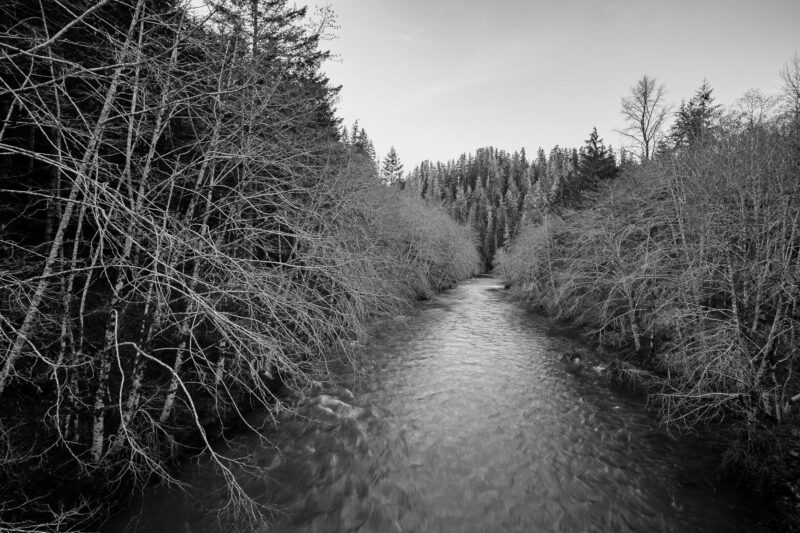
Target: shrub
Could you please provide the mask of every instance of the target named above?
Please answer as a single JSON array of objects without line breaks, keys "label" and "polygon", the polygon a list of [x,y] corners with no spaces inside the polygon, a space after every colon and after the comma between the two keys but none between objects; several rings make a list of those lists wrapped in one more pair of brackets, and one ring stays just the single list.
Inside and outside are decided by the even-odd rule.
[{"label": "shrub", "polygon": [[[499,270],[519,296],[560,317],[576,319],[592,326],[602,343],[631,348],[640,364],[644,363],[660,375],[656,392],[651,396],[667,423],[684,427],[722,421],[744,430],[741,435],[760,427],[794,423],[800,386],[796,369],[798,357],[798,267],[800,204],[800,183],[797,179],[798,163],[789,139],[776,126],[722,130],[716,139],[642,166],[631,168],[607,190],[599,192],[588,209],[547,213],[540,224],[528,226],[499,260]],[[787,459],[795,445],[783,448]]]},{"label": "shrub", "polygon": [[352,339],[362,335],[370,318],[398,310],[410,296],[428,294],[472,274],[478,259],[469,232],[434,211],[382,185],[373,166],[339,143],[332,103],[336,92],[318,70],[327,54],[316,49],[320,36],[301,20],[304,13],[279,1],[266,4],[264,47],[261,54],[234,3],[222,2],[213,24],[195,20],[177,2],[76,2],[67,9],[57,1],[34,6],[15,0],[0,7],[0,37],[18,51],[0,60],[0,106],[5,120],[0,131],[0,257],[0,529],[19,530],[76,528],[101,514],[96,500],[155,480],[170,481],[176,456],[206,451],[229,482],[231,509],[258,512],[232,474],[235,462],[215,451],[209,441],[233,420],[246,425],[243,411],[256,407],[275,410],[279,383],[301,386],[308,377],[324,371],[331,357],[353,356]]}]

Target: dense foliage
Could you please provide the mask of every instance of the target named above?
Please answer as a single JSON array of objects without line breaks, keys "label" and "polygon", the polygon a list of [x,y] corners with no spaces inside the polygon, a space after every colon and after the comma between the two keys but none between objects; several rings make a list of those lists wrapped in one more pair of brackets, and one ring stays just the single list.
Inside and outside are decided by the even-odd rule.
[{"label": "dense foliage", "polygon": [[342,143],[333,107],[337,91],[318,70],[328,55],[318,47],[332,20],[324,9],[314,21],[285,0],[213,2],[213,12],[195,14],[175,0],[10,1],[0,6],[0,396],[0,529],[15,531],[79,528],[102,516],[96,499],[156,479],[169,479],[172,458],[205,449],[230,481],[232,505],[248,500],[231,475],[229,462],[209,445],[214,431],[255,405],[274,409],[279,382],[299,386],[331,356],[346,356],[370,317],[395,312],[409,296],[424,295],[472,274],[478,261],[470,232],[418,200],[384,185],[358,143]]},{"label": "dense foliage", "polygon": [[512,154],[490,147],[478,149],[475,154],[463,154],[457,159],[446,163],[425,161],[412,171],[405,181],[405,188],[435,205],[441,205],[457,222],[471,226],[477,235],[485,268],[490,271],[496,251],[509,243],[526,221],[538,220],[547,205],[571,205],[580,201],[582,194],[615,175],[617,170],[613,149],[605,147],[595,128],[584,146],[579,149],[564,149],[556,146],[547,154],[540,148],[534,161],[528,160],[524,149]]}]

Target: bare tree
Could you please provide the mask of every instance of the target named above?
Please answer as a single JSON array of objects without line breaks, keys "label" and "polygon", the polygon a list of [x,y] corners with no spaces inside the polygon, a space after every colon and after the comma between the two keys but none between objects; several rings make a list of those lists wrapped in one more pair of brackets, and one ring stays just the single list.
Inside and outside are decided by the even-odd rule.
[{"label": "bare tree", "polygon": [[656,141],[670,108],[664,103],[665,95],[664,84],[658,86],[655,78],[645,75],[631,87],[629,96],[623,98],[621,102],[621,111],[627,124],[619,133],[633,140],[639,147],[641,161],[650,160]]},{"label": "bare tree", "polygon": [[778,103],[777,97],[772,95],[766,94],[757,89],[750,89],[734,103],[734,110],[737,119],[742,121],[749,126],[760,126],[771,119],[774,116],[775,108]]},{"label": "bare tree", "polygon": [[[94,496],[62,491],[62,478],[109,498],[158,479],[171,484],[174,458],[201,442],[228,488],[230,515],[255,520],[265,508],[243,492],[239,457],[220,455],[209,445],[214,433],[259,403],[269,413],[277,412],[276,381],[298,387],[326,372],[329,357],[353,357],[370,318],[395,315],[407,299],[442,288],[474,273],[477,257],[470,230],[449,222],[445,214],[377,181],[370,162],[361,163],[336,142],[335,90],[317,70],[329,53],[316,48],[332,19],[326,11],[316,24],[305,23],[305,10],[286,7],[289,0],[223,0],[211,21],[196,20],[181,1],[109,0],[75,14],[58,0],[0,2],[0,20],[25,21],[0,27],[0,291],[0,531],[75,531],[97,526],[105,511]],[[251,54],[247,25],[252,18],[259,45]]]},{"label": "bare tree", "polygon": [[782,69],[781,76],[784,82],[783,95],[785,108],[791,120],[800,122],[800,56],[795,55],[791,61]]}]

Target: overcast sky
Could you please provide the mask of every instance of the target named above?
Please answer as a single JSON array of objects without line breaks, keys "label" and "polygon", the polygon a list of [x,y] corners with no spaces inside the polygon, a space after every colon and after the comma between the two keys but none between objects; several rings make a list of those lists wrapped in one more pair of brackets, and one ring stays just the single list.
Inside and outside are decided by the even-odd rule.
[{"label": "overcast sky", "polygon": [[549,150],[552,146],[579,147],[595,125],[605,141],[618,147],[623,139],[612,130],[621,128],[620,100],[644,73],[665,84],[670,103],[688,99],[706,78],[712,86],[718,103],[729,104],[753,87],[768,93],[780,90],[780,70],[800,49],[800,0],[484,0],[329,0],[338,18],[338,38],[325,44],[340,57],[325,67],[333,83],[343,85],[338,111],[348,127],[358,118],[372,140],[381,159],[393,144],[408,172],[423,159],[444,161],[488,144],[511,152],[523,147],[532,155],[539,146]]}]

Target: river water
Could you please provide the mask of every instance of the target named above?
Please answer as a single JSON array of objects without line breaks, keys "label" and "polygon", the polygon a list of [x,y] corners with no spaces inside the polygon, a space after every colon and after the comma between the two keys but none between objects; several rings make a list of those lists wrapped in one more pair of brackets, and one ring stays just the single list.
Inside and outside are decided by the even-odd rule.
[{"label": "river water", "polygon": [[[509,299],[495,278],[478,278],[420,304],[409,314],[379,328],[369,343],[363,365],[337,372],[336,384],[324,385],[297,403],[275,429],[268,427],[262,432],[268,443],[254,436],[239,436],[225,446],[225,451],[243,456],[243,463],[257,469],[250,475],[239,474],[248,495],[276,509],[269,523],[256,524],[257,531],[492,532],[581,532],[735,532],[770,531],[758,522],[760,510],[749,494],[717,479],[714,455],[707,442],[697,438],[670,439],[662,432],[640,399],[610,386],[601,371],[591,369],[601,362],[588,350],[581,374],[570,373],[560,361],[559,354],[581,347],[577,335],[527,311]],[[202,464],[182,479],[191,486],[186,494],[163,490],[151,492],[112,522],[107,531],[185,532],[246,530],[245,526],[217,520],[207,509],[224,506],[227,499],[215,470]]]}]

